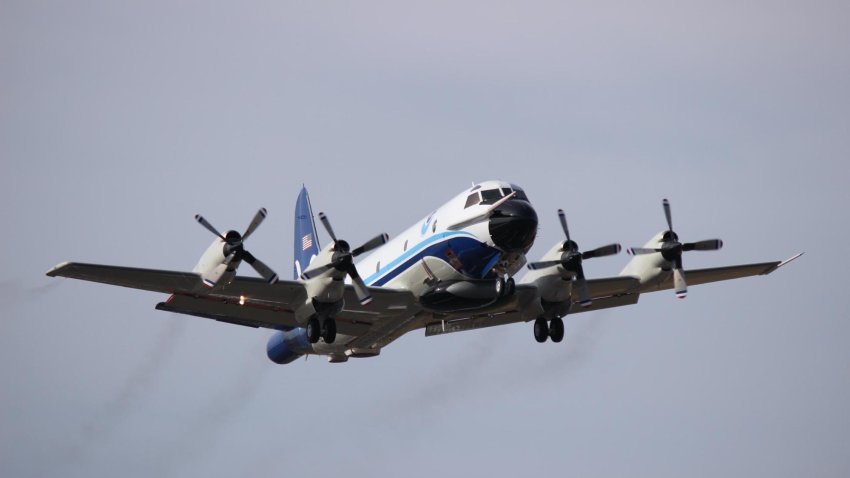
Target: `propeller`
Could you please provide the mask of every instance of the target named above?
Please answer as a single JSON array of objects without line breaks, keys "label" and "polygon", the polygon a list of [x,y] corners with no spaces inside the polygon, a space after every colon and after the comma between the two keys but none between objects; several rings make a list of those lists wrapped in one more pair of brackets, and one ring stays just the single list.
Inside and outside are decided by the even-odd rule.
[{"label": "propeller", "polygon": [[354,265],[353,258],[387,243],[388,235],[384,233],[378,235],[351,251],[349,243],[337,238],[328,218],[324,213],[320,211],[319,218],[334,243],[331,262],[306,271],[302,273],[302,279],[309,279],[332,269],[344,272],[350,277],[359,301],[363,305],[370,303],[372,299],[364,282]]},{"label": "propeller", "polygon": [[560,259],[529,263],[528,268],[532,270],[536,270],[559,265],[568,271],[575,273],[574,279],[575,285],[578,288],[581,307],[589,307],[592,303],[582,265],[582,260],[598,257],[602,257],[616,254],[620,252],[621,248],[620,244],[615,243],[603,246],[589,251],[579,252],[577,243],[571,240],[565,215],[563,210],[559,209],[558,214],[561,225],[566,237],[566,240],[561,248],[562,252]]},{"label": "propeller", "polygon": [[200,214],[195,215],[195,220],[208,230],[225,242],[223,253],[226,258],[224,263],[228,265],[235,260],[237,264],[243,260],[246,262],[259,274],[268,282],[272,284],[278,282],[278,275],[269,267],[244,248],[243,243],[258,227],[263,221],[267,215],[266,208],[260,208],[243,234],[231,229],[224,236],[210,223]]},{"label": "propeller", "polygon": [[698,251],[719,250],[724,245],[721,239],[711,239],[688,243],[680,243],[677,235],[672,229],[672,217],[670,204],[667,199],[663,199],[662,204],[669,229],[663,234],[660,248],[631,248],[626,251],[631,255],[639,255],[655,253],[661,253],[662,257],[673,264],[673,277],[675,294],[679,298],[685,298],[687,294],[687,284],[682,264],[682,252],[694,250]]}]

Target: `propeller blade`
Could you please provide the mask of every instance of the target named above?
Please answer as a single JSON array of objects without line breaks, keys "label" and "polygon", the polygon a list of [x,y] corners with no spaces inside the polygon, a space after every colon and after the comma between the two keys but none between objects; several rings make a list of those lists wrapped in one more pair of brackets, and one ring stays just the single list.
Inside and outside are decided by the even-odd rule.
[{"label": "propeller blade", "polygon": [[208,230],[221,239],[225,241],[224,236],[217,230],[204,218],[200,214],[196,214],[194,219],[198,222]]},{"label": "propeller blade", "polygon": [[317,276],[335,267],[333,263],[328,264],[324,265],[305,271],[301,274],[301,278],[306,280]]},{"label": "propeller blade", "polygon": [[372,299],[367,287],[358,273],[356,267],[352,264],[347,272],[352,281],[352,285],[359,300],[361,305],[366,305],[370,303]]},{"label": "propeller blade", "polygon": [[668,226],[668,230],[672,231],[673,230],[672,225],[671,210],[669,201],[665,198],[662,203]]},{"label": "propeller blade", "polygon": [[592,303],[592,302],[586,280],[585,278],[575,279],[575,287],[578,288],[579,295],[580,301],[580,306],[584,308],[589,307]]},{"label": "propeller blade", "polygon": [[264,263],[254,257],[249,251],[243,251],[244,260],[262,277],[269,283],[272,284],[278,282],[278,275]]},{"label": "propeller blade", "polygon": [[326,215],[322,212],[319,213],[319,218],[331,238],[335,242],[337,242],[336,236]]},{"label": "propeller blade", "polygon": [[225,259],[224,264],[229,266],[236,256],[236,252],[231,252]]},{"label": "propeller blade", "polygon": [[685,278],[684,271],[680,268],[674,268],[673,271],[674,287],[675,293],[677,298],[685,298],[687,295],[687,284]]},{"label": "propeller blade", "polygon": [[641,255],[654,253],[658,252],[662,252],[661,251],[660,249],[646,248],[630,248],[626,250],[629,255]]},{"label": "propeller blade", "polygon": [[567,241],[571,241],[570,236],[566,219],[564,211],[562,209],[558,209],[558,214],[561,225],[567,239]]},{"label": "propeller blade", "polygon": [[384,244],[388,241],[388,236],[385,232],[376,236],[351,252],[352,256],[356,257],[363,253],[374,249]]},{"label": "propeller blade", "polygon": [[579,292],[580,306],[584,308],[590,306],[592,303],[582,265],[579,261],[574,280],[574,290],[577,286]]},{"label": "propeller blade", "polygon": [[699,251],[718,250],[722,248],[723,244],[722,240],[718,239],[710,239],[691,243],[687,243],[683,244],[683,250],[686,251],[695,250]]},{"label": "propeller blade", "polygon": [[243,241],[249,237],[263,221],[267,215],[267,210],[264,208],[260,208],[245,231],[242,235],[242,239]]},{"label": "propeller blade", "polygon": [[587,259],[597,257],[601,257],[618,254],[621,250],[621,245],[616,243],[602,246],[593,250],[582,253],[582,259]]},{"label": "propeller blade", "polygon": [[552,260],[548,261],[533,262],[528,264],[527,267],[531,270],[536,270],[550,267],[555,266],[561,264],[561,260]]}]

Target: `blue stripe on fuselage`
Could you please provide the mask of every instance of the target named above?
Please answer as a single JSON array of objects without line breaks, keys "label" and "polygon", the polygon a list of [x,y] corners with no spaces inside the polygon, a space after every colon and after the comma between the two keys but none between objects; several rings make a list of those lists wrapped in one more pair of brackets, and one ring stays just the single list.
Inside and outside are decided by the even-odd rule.
[{"label": "blue stripe on fuselage", "polygon": [[449,263],[446,253],[450,249],[463,266],[460,272],[472,277],[484,277],[490,270],[496,262],[502,252],[481,242],[474,235],[464,232],[448,231],[432,235],[408,250],[372,275],[365,279],[366,284],[373,286],[381,286],[393,279],[426,256],[432,256]]}]

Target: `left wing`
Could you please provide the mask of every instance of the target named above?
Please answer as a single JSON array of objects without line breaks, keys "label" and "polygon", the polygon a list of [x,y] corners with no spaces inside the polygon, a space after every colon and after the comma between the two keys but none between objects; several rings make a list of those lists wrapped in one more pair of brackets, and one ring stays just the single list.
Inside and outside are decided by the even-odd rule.
[{"label": "left wing", "polygon": [[[517,284],[515,298],[507,305],[500,305],[498,311],[493,311],[463,316],[450,316],[427,323],[425,334],[429,336],[528,321],[536,319],[532,305],[534,301],[538,300],[538,290],[536,285],[532,283]],[[578,298],[572,301],[570,315],[580,313],[633,304],[638,302],[639,294],[637,290],[640,281],[635,277],[627,276],[616,276],[607,278],[591,279],[587,280],[588,289],[593,302],[589,307],[580,307]]]},{"label": "left wing", "polygon": [[[641,286],[638,277],[622,276],[600,279],[588,280],[588,286],[593,302],[589,307],[579,307],[578,300],[573,300],[569,315],[609,308],[636,304],[641,293],[659,291],[673,288],[672,273],[668,273],[656,282]],[[426,324],[426,336],[437,335],[532,320],[536,318],[523,313],[529,303],[537,298],[537,290],[534,284],[519,284],[516,291],[518,298],[515,305],[497,313],[482,313],[430,322]],[[703,269],[685,270],[689,285],[695,285],[759,275],[767,275],[803,255],[800,253],[786,260]]]},{"label": "left wing", "polygon": [[[800,253],[783,261],[777,261],[740,265],[701,269],[685,270],[684,274],[689,285],[696,285],[759,275],[768,275],[783,266],[800,257],[804,253]],[[666,275],[661,277],[658,281],[647,284],[641,287],[640,292],[651,292],[670,289],[674,288],[674,282],[672,273],[668,272]]]}]

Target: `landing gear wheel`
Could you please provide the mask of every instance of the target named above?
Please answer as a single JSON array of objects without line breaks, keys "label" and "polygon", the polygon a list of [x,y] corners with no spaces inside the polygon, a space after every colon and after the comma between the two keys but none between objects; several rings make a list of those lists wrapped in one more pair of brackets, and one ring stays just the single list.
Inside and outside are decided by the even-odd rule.
[{"label": "landing gear wheel", "polygon": [[515,281],[512,276],[506,280],[506,283],[504,295],[506,296],[510,296],[514,294],[516,289]]},{"label": "landing gear wheel", "polygon": [[317,343],[321,335],[321,327],[319,322],[317,318],[312,318],[307,321],[306,332],[307,336],[310,343]]},{"label": "landing gear wheel", "polygon": [[544,343],[547,339],[549,335],[549,328],[546,321],[541,318],[535,319],[534,328],[534,334],[535,340],[539,343]]},{"label": "landing gear wheel", "polygon": [[335,341],[337,330],[336,323],[333,318],[325,319],[322,331],[322,337],[327,344],[331,344]]},{"label": "landing gear wheel", "polygon": [[553,342],[557,343],[561,342],[564,336],[565,331],[563,322],[561,318],[555,318],[550,322],[549,327],[549,336]]}]

